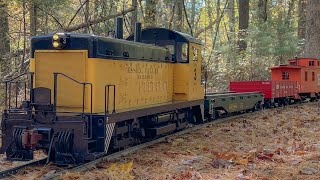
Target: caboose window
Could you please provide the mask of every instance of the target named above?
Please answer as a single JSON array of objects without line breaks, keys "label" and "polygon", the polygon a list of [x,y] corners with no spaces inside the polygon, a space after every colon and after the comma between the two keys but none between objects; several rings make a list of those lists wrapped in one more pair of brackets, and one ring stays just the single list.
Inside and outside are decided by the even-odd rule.
[{"label": "caboose window", "polygon": [[309,61],[309,66],[314,66],[314,61]]},{"label": "caboose window", "polygon": [[309,72],[305,71],[305,81],[308,81],[308,73]]},{"label": "caboose window", "polygon": [[315,81],[315,72],[312,72],[312,81]]},{"label": "caboose window", "polygon": [[287,72],[282,72],[282,80],[289,80],[289,73]]}]

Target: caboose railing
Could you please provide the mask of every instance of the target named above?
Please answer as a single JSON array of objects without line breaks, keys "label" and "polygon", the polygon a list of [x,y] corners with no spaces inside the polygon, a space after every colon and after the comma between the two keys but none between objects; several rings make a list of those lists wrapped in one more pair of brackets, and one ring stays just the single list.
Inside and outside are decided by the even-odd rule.
[{"label": "caboose railing", "polygon": [[89,138],[86,138],[87,140],[92,139],[92,130],[90,131],[88,127],[92,127],[93,111],[92,103],[93,99],[93,87],[92,83],[86,82],[81,82],[63,73],[55,72],[54,73],[54,99],[53,108],[54,112],[57,112],[57,99],[58,95],[57,91],[58,85],[58,76],[60,75],[74,82],[83,86],[82,93],[82,115],[83,117],[86,113],[85,112],[85,102],[86,86],[89,85],[90,87],[90,109],[89,120],[89,124],[87,127],[87,131],[89,135],[89,130],[90,132],[90,134]]}]

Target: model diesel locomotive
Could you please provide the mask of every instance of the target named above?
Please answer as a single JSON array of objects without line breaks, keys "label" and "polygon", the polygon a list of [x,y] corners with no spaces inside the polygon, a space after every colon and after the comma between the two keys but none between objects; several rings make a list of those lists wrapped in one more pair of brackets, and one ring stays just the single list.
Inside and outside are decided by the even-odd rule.
[{"label": "model diesel locomotive", "polygon": [[141,24],[137,23],[135,33],[126,40],[123,39],[122,18],[117,18],[116,38],[111,38],[85,34],[61,33],[33,37],[31,41],[30,83],[30,99],[26,98],[20,106],[13,102],[10,91],[11,85],[17,82],[19,78],[5,82],[6,88],[6,109],[2,116],[2,141],[1,152],[6,152],[7,159],[16,160],[28,160],[33,159],[33,152],[38,149],[42,149],[47,153],[50,160],[58,164],[70,164],[81,163],[95,159],[107,153],[119,150],[147,140],[185,128],[188,123],[200,123],[204,120],[203,105],[204,90],[201,84],[201,45],[200,41],[186,34],[162,28],[148,28],[141,31]]},{"label": "model diesel locomotive", "polygon": [[[201,84],[201,42],[187,34],[163,28],[148,28],[141,30],[141,23],[136,23],[135,33],[123,40],[123,18],[116,18],[116,37],[112,38],[86,34],[61,33],[32,37],[31,42],[31,49],[30,72],[18,76],[4,82],[5,90],[5,109],[2,115],[1,127],[2,133],[2,141],[0,153],[6,153],[8,160],[32,160],[34,151],[41,150],[48,154],[48,160],[60,165],[77,164],[96,159],[109,153],[117,151],[187,128],[189,124],[197,124],[216,119],[223,114],[229,114],[256,110],[276,104],[288,104],[292,101],[298,101],[308,98],[314,100],[320,97],[319,73],[320,69],[319,61],[314,59],[291,60],[289,65],[272,68],[272,81],[231,82],[230,87],[231,92],[221,93],[204,93],[205,89]],[[20,91],[23,86],[25,91]]]}]

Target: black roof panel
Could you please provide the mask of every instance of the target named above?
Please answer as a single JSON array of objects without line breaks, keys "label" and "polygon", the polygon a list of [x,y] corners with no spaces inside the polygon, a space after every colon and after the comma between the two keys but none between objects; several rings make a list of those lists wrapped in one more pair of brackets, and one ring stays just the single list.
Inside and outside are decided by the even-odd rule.
[{"label": "black roof panel", "polygon": [[[201,41],[195,38],[190,35],[180,32],[164,28],[146,28],[142,30],[141,38],[142,36],[142,42],[147,41],[167,40],[173,40],[177,42],[189,42],[199,44],[201,44]],[[134,40],[134,34],[132,34],[126,39],[132,41]]]}]

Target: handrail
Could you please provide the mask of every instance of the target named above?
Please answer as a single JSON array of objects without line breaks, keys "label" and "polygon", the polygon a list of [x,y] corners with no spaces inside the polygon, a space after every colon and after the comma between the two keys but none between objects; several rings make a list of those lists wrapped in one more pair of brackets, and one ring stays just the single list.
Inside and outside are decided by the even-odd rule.
[{"label": "handrail", "polygon": [[105,85],[104,91],[105,97],[104,99],[105,103],[105,117],[106,117],[108,113],[109,115],[109,93],[112,86],[114,89],[113,97],[114,96],[113,102],[114,100],[113,105],[113,109],[112,113],[116,113],[115,103],[116,101],[116,89],[115,85],[112,85],[109,84]]},{"label": "handrail", "polygon": [[[92,119],[93,109],[92,105],[93,99],[93,87],[92,83],[86,82],[81,82],[63,73],[58,72],[54,72],[54,102],[53,109],[54,107],[54,112],[58,112],[56,111],[57,105],[57,99],[58,75],[61,75],[74,82],[79,84],[83,85],[82,102],[82,114],[84,117],[85,111],[84,112],[85,106],[85,89],[86,85],[89,85],[90,87],[90,122],[89,120],[90,125],[88,126],[87,127],[87,133],[89,133],[89,127],[92,127]],[[92,135],[93,133],[91,129],[90,133],[90,137],[85,139],[88,139],[86,140],[92,139],[93,136]]]},{"label": "handrail", "polygon": [[[24,95],[25,98],[24,99],[26,102],[26,95],[27,91],[26,90],[27,86],[25,81],[14,81],[17,79],[25,75],[30,74],[30,101],[32,98],[31,91],[33,87],[33,73],[31,72],[26,72],[7,80],[1,81],[0,83],[4,83],[5,85],[5,110],[7,110],[7,108],[11,109],[11,84],[15,83],[16,84],[15,93],[15,105],[17,109],[18,103],[18,84],[23,83],[24,85],[25,90],[24,91],[25,94]],[[8,94],[9,93],[9,100],[8,98]],[[9,102],[9,108],[8,105],[8,100]],[[9,92],[8,92],[8,88],[9,88]],[[9,87],[8,86],[9,83]]]}]

